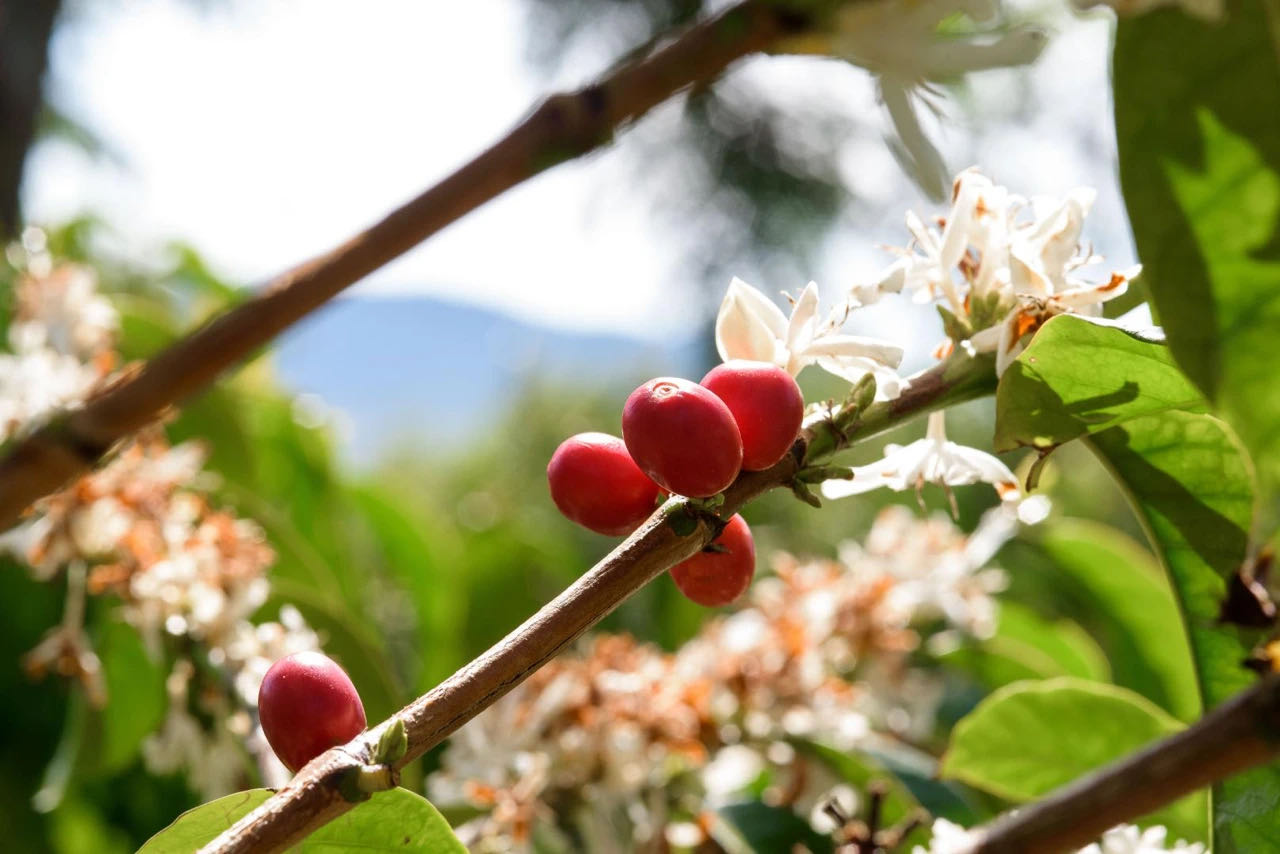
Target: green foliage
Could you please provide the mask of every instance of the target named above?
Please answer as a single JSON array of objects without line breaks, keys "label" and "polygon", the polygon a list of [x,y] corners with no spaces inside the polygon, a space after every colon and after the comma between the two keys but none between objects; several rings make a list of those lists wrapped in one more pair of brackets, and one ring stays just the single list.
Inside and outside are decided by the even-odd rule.
[{"label": "green foliage", "polygon": [[211,801],[181,814],[168,826],[151,838],[139,849],[138,854],[188,854],[213,840],[219,834],[230,827],[239,819],[270,798],[273,793],[267,789],[255,789],[234,793]]},{"label": "green foliage", "polygon": [[1066,619],[1048,620],[1030,608],[1017,602],[1007,601],[1001,604],[996,633],[989,638],[973,641],[941,654],[939,658],[951,667],[969,674],[991,690],[1019,680],[1072,676],[1095,681],[1110,681],[1111,671],[1106,655],[1094,640],[1074,621]]},{"label": "green foliage", "polygon": [[98,771],[105,773],[124,769],[137,759],[143,739],[158,728],[163,718],[167,702],[164,689],[164,673],[155,657],[147,651],[135,629],[118,619],[106,619],[95,646],[101,659],[107,692],[108,710],[113,699],[127,705],[130,713],[103,712],[97,716],[101,731],[98,743],[99,755],[95,764]]},{"label": "green foliage", "polygon": [[[379,793],[315,832],[290,851],[330,854],[366,851],[396,851],[446,854],[466,851],[439,812],[425,799],[401,788]],[[254,789],[225,796],[183,813],[167,827],[147,841],[137,854],[187,854],[209,842],[271,796],[270,789]]]},{"label": "green foliage", "polygon": [[[1111,329],[1106,342],[1078,349],[1080,340],[1102,341],[1082,320],[1060,317],[1046,325],[1003,378],[997,396],[998,433],[1013,444],[1053,446],[1057,441],[1083,435],[1127,492],[1167,572],[1188,632],[1203,707],[1211,707],[1249,686],[1254,678],[1242,665],[1260,634],[1220,620],[1229,582],[1246,558],[1255,494],[1251,462],[1229,427],[1192,400],[1189,407],[1179,408],[1178,401],[1187,400],[1176,373],[1157,344],[1140,344]],[[1263,769],[1230,781],[1214,790],[1215,829],[1227,839],[1247,824],[1250,835],[1276,821],[1269,804],[1280,799],[1280,773]],[[1089,389],[1088,369],[1100,363],[1131,378],[1132,387],[1116,407],[1115,375]],[[1033,370],[1038,372],[1031,390],[1024,387]],[[1096,580],[1088,582],[1098,592]]]},{"label": "green foliage", "polygon": [[1100,638],[1110,651],[1110,660],[1116,683],[1145,696],[1181,720],[1189,721],[1198,716],[1200,701],[1182,617],[1164,574],[1151,555],[1123,534],[1104,525],[1078,520],[1062,520],[1051,525],[1037,541],[1053,563],[1053,569],[1077,584],[1084,601],[1083,613],[1092,618],[1091,633]]},{"label": "green foliage", "polygon": [[[1070,678],[1016,683],[996,691],[955,727],[940,769],[943,777],[959,780],[1016,803],[1028,801],[1043,795],[1089,771],[1181,729],[1183,725],[1142,697],[1122,688]],[[1201,839],[1205,836],[1203,795],[1193,795],[1149,817],[1151,823],[1166,825],[1182,838]]]},{"label": "green foliage", "polygon": [[712,836],[729,854],[767,854],[773,852],[793,850],[798,844],[814,854],[831,854],[835,847],[832,840],[817,833],[810,827],[809,822],[788,808],[768,805],[756,799],[727,805],[716,811],[717,820],[712,826]]},{"label": "green foliage", "polygon": [[1174,409],[1189,410],[1203,408],[1201,395],[1175,365],[1166,347],[1121,329],[1102,326],[1079,317],[1064,315],[1050,319],[1001,378],[997,393],[997,420],[994,444],[999,451],[1025,446],[1045,450],[1136,417]]},{"label": "green foliage", "polygon": [[1276,28],[1280,5],[1274,0],[1231,0],[1222,22],[1207,24],[1170,9],[1122,21],[1117,32],[1114,63],[1115,108],[1122,183],[1146,283],[1178,363],[1240,433],[1269,484],[1280,478],[1280,396],[1273,372],[1275,342],[1280,334],[1280,121],[1280,41]]},{"label": "green foliage", "polygon": [[[1211,416],[1170,412],[1162,416],[1140,419],[1096,435],[1092,442],[1129,490],[1171,579],[1186,620],[1204,706],[1212,707],[1251,685],[1255,678],[1242,664],[1259,637],[1257,630],[1248,630],[1218,620],[1228,581],[1244,560],[1255,492],[1247,460],[1229,427]],[[1274,806],[1280,799],[1280,771],[1271,765],[1243,774],[1215,787],[1213,800],[1215,844],[1230,850],[1276,850],[1269,847],[1254,847],[1264,838],[1269,846],[1280,840],[1280,816]]]}]

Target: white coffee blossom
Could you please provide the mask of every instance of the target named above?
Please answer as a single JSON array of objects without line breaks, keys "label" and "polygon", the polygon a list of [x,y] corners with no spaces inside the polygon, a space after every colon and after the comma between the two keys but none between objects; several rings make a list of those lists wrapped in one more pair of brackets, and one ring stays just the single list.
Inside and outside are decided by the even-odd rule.
[{"label": "white coffee blossom", "polygon": [[903,355],[903,348],[886,341],[843,333],[841,329],[855,304],[849,302],[839,305],[824,318],[820,316],[817,285],[810,282],[793,305],[790,318],[760,291],[735,277],[731,282],[718,312],[715,330],[717,348],[722,360],[743,359],[775,363],[796,377],[805,366],[813,364],[852,383],[869,374],[875,377],[879,399],[893,399],[901,393],[902,381],[895,371]]},{"label": "white coffee blossom", "polygon": [[[1150,827],[1144,830],[1132,825],[1121,825],[1104,832],[1099,841],[1079,849],[1078,854],[1208,854],[1208,850],[1203,843],[1189,843],[1180,840],[1171,846],[1166,843],[1167,829],[1161,826]],[[932,825],[930,845],[927,849],[918,845],[914,847],[913,854],[971,854],[979,840],[978,834],[944,819],[935,819]]]},{"label": "white coffee blossom", "polygon": [[946,438],[944,411],[930,413],[926,437],[904,446],[894,444],[886,445],[884,459],[866,466],[854,467],[852,479],[834,479],[823,482],[821,489],[825,498],[838,499],[884,487],[897,491],[921,489],[927,482],[946,487],[984,482],[992,484],[1003,500],[1013,500],[1022,496],[1016,478],[1006,465],[993,455],[950,441]]},{"label": "white coffee blossom", "polygon": [[966,830],[961,826],[941,818],[933,820],[930,843],[927,849],[918,845],[913,847],[913,854],[970,854],[977,841],[976,835]]},{"label": "white coffee blossom", "polygon": [[9,342],[16,352],[29,352],[35,349],[44,348],[89,362],[112,348],[119,325],[118,314],[109,302],[97,292],[96,275],[91,268],[70,264],[54,267],[46,276],[24,276],[17,285],[17,306],[14,319],[9,328]]},{"label": "white coffee blossom", "polygon": [[1080,850],[1080,854],[1165,854],[1169,852],[1176,854],[1207,854],[1207,847],[1201,843],[1190,843],[1180,840],[1172,844],[1166,843],[1168,832],[1164,826],[1154,826],[1144,830],[1132,825],[1121,825],[1105,832],[1099,841]]},{"label": "white coffee blossom", "polygon": [[1078,188],[1061,198],[1039,197],[1028,200],[1012,194],[972,168],[956,177],[949,214],[930,227],[912,212],[907,214],[907,227],[913,239],[883,276],[901,277],[904,287],[919,301],[940,300],[951,315],[969,329],[955,341],[972,353],[996,352],[998,373],[1002,373],[1024,347],[1026,338],[1052,316],[1064,313],[1099,316],[1102,304],[1125,293],[1129,281],[1141,271],[1139,266],[1111,274],[1104,282],[1091,282],[1078,276],[1077,270],[1100,260],[1081,245],[1082,226],[1096,195],[1092,189]]}]

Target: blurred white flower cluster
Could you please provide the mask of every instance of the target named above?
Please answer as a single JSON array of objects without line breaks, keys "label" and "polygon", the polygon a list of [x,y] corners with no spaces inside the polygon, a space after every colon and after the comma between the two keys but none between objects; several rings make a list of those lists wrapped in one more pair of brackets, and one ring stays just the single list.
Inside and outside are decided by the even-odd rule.
[{"label": "blurred white flower cluster", "polygon": [[[1078,854],[1208,854],[1208,849],[1201,843],[1189,843],[1179,840],[1170,847],[1166,843],[1168,832],[1166,828],[1159,826],[1142,829],[1132,825],[1121,825],[1104,832],[1099,841],[1079,850]],[[928,849],[916,845],[913,854],[969,854],[977,841],[974,834],[955,824],[943,819],[938,819],[933,822],[931,843]]]},{"label": "blurred white flower cluster", "polygon": [[1098,317],[1102,303],[1122,295],[1140,267],[1110,274],[1106,281],[1094,284],[1077,276],[1077,269],[1102,260],[1080,243],[1084,219],[1097,195],[1091,188],[1077,188],[1063,198],[1037,197],[1027,200],[996,184],[973,168],[955,178],[950,212],[930,227],[914,213],[907,214],[907,226],[913,237],[912,243],[896,252],[901,256],[881,277],[887,288],[906,287],[918,302],[940,301],[950,340],[938,354],[945,357],[954,342],[973,352],[996,352],[998,375],[1002,373],[1023,348],[1023,341],[1053,315],[1067,313]]},{"label": "blurred white flower cluster", "polygon": [[881,513],[865,543],[842,546],[839,560],[800,560],[784,554],[775,559],[774,574],[753,585],[748,605],[711,623],[673,655],[623,636],[597,635],[578,652],[552,661],[454,736],[428,786],[432,800],[444,808],[473,808],[482,814],[457,829],[474,852],[531,851],[535,833],[557,833],[556,820],[570,826],[588,850],[656,850],[700,844],[711,828],[711,811],[769,773],[765,797],[809,813],[838,782],[822,768],[796,754],[793,739],[811,739],[842,751],[898,739],[913,740],[930,735],[943,688],[936,674],[911,664],[924,629],[947,628],[986,635],[994,629],[996,605],[990,594],[1003,585],[1003,574],[983,566],[1014,526],[1000,509],[968,538],[943,515],[922,521],[900,506]]},{"label": "blurred white flower cluster", "polygon": [[[34,576],[45,581],[67,573],[68,597],[65,617],[23,661],[32,676],[52,672],[77,679],[97,706],[108,702],[101,665],[83,628],[84,596],[110,595],[119,599],[121,615],[140,632],[155,660],[177,656],[168,680],[169,710],[164,726],[144,746],[144,760],[158,774],[187,768],[193,784],[208,798],[235,790],[246,782],[247,738],[270,786],[288,778],[254,723],[258,687],[268,666],[282,655],[318,647],[318,639],[295,609],[283,608],[279,622],[253,623],[251,617],[269,597],[266,571],[275,558],[257,524],[211,505],[199,489],[206,453],[197,442],[171,446],[158,426],[139,434],[104,466],[40,502],[21,524],[0,536],[0,548],[28,564]],[[23,434],[57,409],[74,406],[103,381],[120,358],[114,348],[119,317],[97,290],[94,271],[77,265],[53,265],[39,231],[27,230],[19,255],[23,262],[7,337],[13,352],[0,355],[0,439]],[[213,678],[193,664],[195,657],[212,666]]]},{"label": "blurred white flower cluster", "polygon": [[13,314],[7,329],[8,353],[0,352],[0,442],[34,427],[54,411],[82,400],[115,366],[114,339],[119,320],[111,304],[97,294],[95,276],[91,269],[69,264],[54,267],[43,251],[43,234],[30,229],[24,237],[34,262],[27,265],[27,272],[19,277],[14,292]]}]

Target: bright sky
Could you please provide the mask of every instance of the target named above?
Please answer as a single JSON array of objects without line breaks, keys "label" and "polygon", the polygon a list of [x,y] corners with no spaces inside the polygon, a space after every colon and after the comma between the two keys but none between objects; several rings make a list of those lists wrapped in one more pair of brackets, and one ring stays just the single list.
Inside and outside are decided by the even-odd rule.
[{"label": "bright sky", "polygon": [[[232,279],[253,284],[339,242],[456,167],[514,123],[535,100],[538,81],[525,67],[524,6],[516,0],[478,0],[446,4],[391,0],[272,0],[203,4],[170,0],[122,0],[88,4],[55,40],[53,96],[58,105],[99,134],[124,163],[88,159],[64,144],[43,144],[29,163],[26,203],[33,220],[57,221],[86,209],[102,212],[142,256],[172,236],[191,242]],[[539,177],[480,210],[357,286],[355,294],[426,292],[477,301],[555,326],[614,330],[652,337],[670,333],[673,321],[666,297],[685,277],[676,238],[653,223],[647,199],[625,203],[635,169],[625,137],[614,149]],[[983,75],[967,94],[979,113],[998,117],[984,124],[962,117],[941,139],[957,169],[970,157],[1020,193],[1060,192],[1085,182],[1101,190],[1088,232],[1116,268],[1133,260],[1114,175],[1114,151],[1106,83],[1109,23],[1102,17],[1083,24],[1063,15],[1050,48],[1029,81],[1004,71]],[[901,217],[907,207],[934,212],[905,180],[877,136],[846,143],[840,165],[886,213],[877,225],[839,232],[813,276],[831,292],[887,260],[874,244],[906,241]],[[737,79],[785,98],[833,99],[859,114],[881,118],[866,74],[844,65],[805,59],[763,59],[745,66]],[[598,55],[573,57],[560,84],[577,83],[605,65],[613,50],[602,46]],[[1032,84],[1039,104],[1029,115],[1006,115],[1011,91]],[[661,140],[662,117],[640,129],[649,145]],[[799,290],[803,282],[756,283],[770,290]]]}]

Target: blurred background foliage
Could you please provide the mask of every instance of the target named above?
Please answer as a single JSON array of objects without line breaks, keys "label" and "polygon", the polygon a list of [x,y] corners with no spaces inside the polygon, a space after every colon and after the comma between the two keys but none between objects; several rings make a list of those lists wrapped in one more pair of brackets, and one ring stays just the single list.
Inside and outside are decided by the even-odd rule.
[{"label": "blurred background foliage", "polygon": [[[562,520],[545,492],[545,463],[563,437],[582,430],[619,431],[620,404],[631,385],[555,388],[531,380],[471,442],[443,453],[405,441],[370,471],[348,472],[336,461],[332,432],[274,378],[269,353],[175,415],[167,429],[174,440],[197,438],[211,447],[209,490],[219,502],[262,524],[278,556],[270,575],[274,597],[261,609],[265,620],[291,601],[321,635],[325,649],[347,668],[363,694],[370,721],[380,720],[495,642],[604,554],[613,543]],[[106,672],[111,701],[103,711],[92,710],[69,684],[52,677],[33,684],[21,670],[21,658],[60,617],[63,582],[36,583],[19,564],[0,571],[1,600],[12,604],[0,626],[0,675],[8,717],[0,750],[0,809],[14,850],[74,852],[130,850],[198,800],[181,777],[157,778],[143,770],[139,745],[163,717],[165,663],[152,660],[132,630],[114,618],[110,598],[94,598],[88,625]],[[949,725],[995,687],[1020,678],[1069,674],[1126,684],[1183,718],[1190,715],[1186,701],[1142,674],[1148,663],[1125,614],[1098,605],[1098,580],[1079,577],[1090,566],[1126,563],[1150,582],[1148,593],[1171,607],[1168,590],[1142,546],[1121,495],[1086,451],[1068,447],[1055,456],[1042,480],[1055,500],[1055,519],[1005,548],[998,561],[1012,577],[997,637],[946,657],[949,690],[942,725]],[[175,245],[164,264],[142,269],[94,251],[103,225],[84,219],[50,234],[52,249],[60,256],[92,263],[123,318],[122,352],[134,359],[152,352],[238,296],[238,291],[210,274],[193,251]],[[767,496],[744,511],[756,534],[763,573],[776,550],[832,556],[835,542],[863,535],[880,506],[915,498],[882,492],[813,510],[781,491]],[[660,578],[619,608],[601,627],[675,649],[710,613],[683,599],[668,578]],[[956,440],[989,447],[991,408],[981,401],[955,411],[949,428]],[[958,522],[969,529],[994,499],[989,488],[974,486],[957,489]],[[806,373],[809,400],[841,391]],[[946,512],[946,496],[933,489],[922,497],[930,512]],[[876,439],[849,456],[854,462],[876,458],[883,442]],[[921,425],[908,425],[882,441],[912,439]],[[1112,527],[1065,521],[1076,517],[1109,522]],[[420,785],[422,767],[407,775],[408,785]],[[1079,561],[1080,549],[1093,549],[1095,560]],[[946,729],[928,749],[941,749]]]}]

